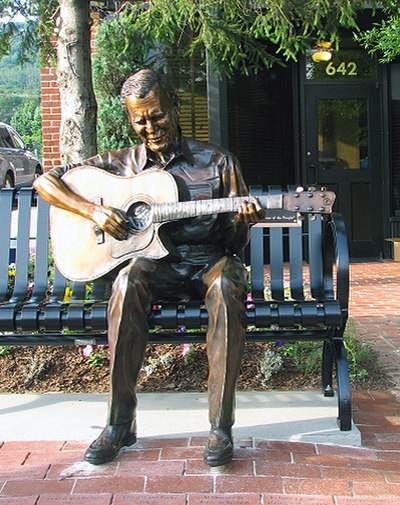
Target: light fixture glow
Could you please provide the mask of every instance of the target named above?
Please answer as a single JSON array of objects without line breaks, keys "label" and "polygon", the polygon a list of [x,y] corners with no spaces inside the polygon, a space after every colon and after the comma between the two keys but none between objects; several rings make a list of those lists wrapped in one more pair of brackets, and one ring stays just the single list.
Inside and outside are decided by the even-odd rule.
[{"label": "light fixture glow", "polygon": [[316,44],[316,45],[312,51],[311,57],[314,62],[326,62],[331,60],[333,51],[331,43],[327,41],[321,41]]}]

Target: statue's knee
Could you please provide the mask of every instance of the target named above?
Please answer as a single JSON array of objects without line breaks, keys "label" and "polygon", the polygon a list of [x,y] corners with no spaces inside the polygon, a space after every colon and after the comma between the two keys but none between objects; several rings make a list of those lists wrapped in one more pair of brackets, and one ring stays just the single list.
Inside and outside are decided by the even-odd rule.
[{"label": "statue's knee", "polygon": [[209,285],[208,294],[210,296],[216,296],[223,299],[228,305],[231,301],[238,300],[244,300],[246,293],[246,283],[244,278],[239,277],[233,278],[230,276],[226,275],[222,272],[218,273],[220,274],[214,276],[212,283]]},{"label": "statue's knee", "polygon": [[145,270],[144,265],[141,265],[140,257],[138,261],[133,261],[131,262],[120,270],[113,284],[113,290],[125,291],[129,288],[134,288],[140,286],[142,283],[143,273]]}]

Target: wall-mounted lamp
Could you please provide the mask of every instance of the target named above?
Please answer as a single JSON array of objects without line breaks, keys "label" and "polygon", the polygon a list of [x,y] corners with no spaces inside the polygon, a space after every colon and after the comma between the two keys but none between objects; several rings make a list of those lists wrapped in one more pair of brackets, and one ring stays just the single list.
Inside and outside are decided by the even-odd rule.
[{"label": "wall-mounted lamp", "polygon": [[311,57],[314,62],[326,62],[331,60],[333,52],[332,45],[330,42],[324,41],[319,41],[312,50]]}]

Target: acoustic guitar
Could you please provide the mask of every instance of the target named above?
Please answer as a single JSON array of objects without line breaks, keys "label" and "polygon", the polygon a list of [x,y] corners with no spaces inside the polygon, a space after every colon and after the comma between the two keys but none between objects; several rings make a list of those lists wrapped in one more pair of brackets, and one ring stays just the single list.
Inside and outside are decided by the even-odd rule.
[{"label": "acoustic guitar", "polygon": [[[119,176],[95,167],[85,166],[72,169],[63,175],[62,180],[73,191],[87,200],[121,209],[130,221],[130,233],[126,240],[120,241],[99,229],[92,221],[68,211],[51,206],[50,213],[51,239],[55,263],[62,274],[67,278],[74,281],[92,281],[105,275],[121,264],[135,257],[141,256],[158,259],[168,255],[169,251],[159,236],[159,229],[166,222],[203,215],[236,212],[243,200],[252,201],[252,196],[178,202],[178,188],[174,177],[166,171],[151,169],[132,176]],[[257,196],[266,213],[279,210],[297,212],[330,213],[335,199],[335,193],[327,191],[312,189],[305,191],[300,190],[286,194]]]}]

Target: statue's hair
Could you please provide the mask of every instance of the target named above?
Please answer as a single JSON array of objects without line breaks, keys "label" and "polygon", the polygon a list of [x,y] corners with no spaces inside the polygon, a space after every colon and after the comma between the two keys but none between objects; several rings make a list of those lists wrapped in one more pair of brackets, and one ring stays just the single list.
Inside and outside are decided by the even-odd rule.
[{"label": "statue's hair", "polygon": [[121,90],[121,97],[124,103],[129,96],[134,96],[135,98],[142,99],[146,97],[154,88],[162,89],[173,102],[178,104],[176,95],[174,90],[171,86],[166,77],[166,75],[149,68],[145,68],[140,70],[128,78],[124,83]]}]

